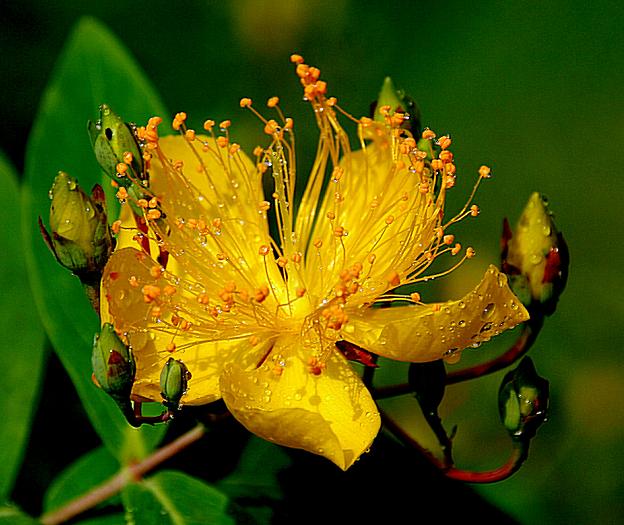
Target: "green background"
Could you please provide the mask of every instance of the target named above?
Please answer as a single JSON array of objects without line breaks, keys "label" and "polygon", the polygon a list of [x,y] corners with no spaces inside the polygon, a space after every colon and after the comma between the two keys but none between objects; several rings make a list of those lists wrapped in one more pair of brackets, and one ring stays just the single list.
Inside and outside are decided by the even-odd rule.
[{"label": "green background", "polygon": [[[313,155],[315,131],[287,56],[296,51],[319,68],[343,107],[355,114],[366,114],[386,74],[418,100],[425,125],[452,136],[459,174],[451,205],[461,206],[480,164],[490,164],[495,175],[477,194],[482,216],[461,228],[462,241],[475,247],[480,257],[442,284],[444,295],[465,293],[488,263],[497,261],[501,219],[507,215],[514,223],[532,190],[548,194],[559,227],[564,233],[571,250],[570,280],[556,312],[548,321],[531,354],[540,373],[551,381],[551,416],[534,441],[528,463],[512,480],[474,490],[521,523],[612,523],[624,521],[624,417],[622,276],[622,167],[624,163],[624,9],[620,2],[498,2],[381,2],[296,0],[286,1],[186,1],[184,9],[172,10],[169,2],[91,2],[3,2],[0,38],[0,117],[0,146],[20,172],[23,168],[25,144],[43,90],[69,32],[81,15],[94,15],[108,26],[135,56],[170,111],[186,110],[192,120],[232,118],[235,138],[249,149],[262,139],[259,125],[239,110],[238,101],[244,95],[260,101],[279,94],[284,109],[296,119],[301,164],[305,168]],[[501,375],[450,390],[445,408],[447,427],[457,423],[456,460],[461,467],[488,469],[505,460],[508,445],[497,421],[495,392]],[[86,429],[73,448],[57,450],[51,460],[50,445],[33,437],[16,491],[44,486],[66,462],[89,449],[95,438]],[[411,400],[401,399],[386,403],[414,434],[419,434]],[[52,359],[43,392],[67,391],[63,369]],[[81,420],[80,410],[69,403],[66,424]],[[39,411],[55,409],[44,398]]]}]

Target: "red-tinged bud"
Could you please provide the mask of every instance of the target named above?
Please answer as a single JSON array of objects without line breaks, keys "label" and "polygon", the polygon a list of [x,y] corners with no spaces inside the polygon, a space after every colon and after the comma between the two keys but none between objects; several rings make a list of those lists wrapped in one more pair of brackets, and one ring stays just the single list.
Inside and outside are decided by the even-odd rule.
[{"label": "red-tinged bud", "polygon": [[526,306],[537,310],[546,315],[554,312],[558,299],[564,288],[567,280],[569,263],[569,256],[567,246],[562,234],[556,229],[552,214],[548,208],[548,200],[537,192],[532,194],[521,216],[515,231],[511,230],[506,219],[504,223],[501,241],[502,271],[509,275],[512,289]]}]

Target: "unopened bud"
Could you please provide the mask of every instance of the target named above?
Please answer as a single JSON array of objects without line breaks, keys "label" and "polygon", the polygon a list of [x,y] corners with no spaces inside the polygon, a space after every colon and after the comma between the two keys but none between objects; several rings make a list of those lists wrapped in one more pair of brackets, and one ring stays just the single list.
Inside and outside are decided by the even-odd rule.
[{"label": "unopened bud", "polygon": [[499,390],[499,410],[502,423],[514,440],[528,440],[532,438],[541,424],[546,421],[549,397],[549,382],[538,375],[532,361],[529,357],[525,357],[520,363],[516,369],[505,375]]},{"label": "unopened bud", "polygon": [[186,393],[188,386],[188,381],[191,377],[189,370],[183,362],[169,358],[161,371],[160,379],[161,395],[163,397],[165,406],[170,409],[178,409],[182,396]]},{"label": "unopened bud", "polygon": [[547,199],[536,191],[531,196],[521,216],[516,229],[512,232],[505,219],[502,241],[502,271],[510,276],[511,287],[526,306],[537,305],[543,314],[549,315],[554,311],[559,297],[565,286],[568,274],[569,258],[567,246],[562,234],[557,231]]},{"label": "unopened bud", "polygon": [[410,131],[415,135],[420,135],[420,117],[421,119],[420,111],[414,99],[402,90],[397,90],[391,78],[386,76],[377,100],[371,107],[371,112],[372,116],[375,120],[383,122],[385,118],[380,112],[380,108],[385,106],[390,108],[390,115],[398,112],[406,114],[407,118],[401,127]]},{"label": "unopened bud", "polygon": [[102,327],[100,334],[95,335],[93,344],[92,357],[93,376],[100,388],[121,404],[128,403],[135,376],[135,362],[130,348],[123,343],[110,323],[106,323]]},{"label": "unopened bud", "polygon": [[60,263],[78,276],[85,282],[89,282],[99,276],[112,252],[114,246],[105,210],[104,192],[99,185],[95,186],[91,197],[85,194],[74,179],[64,172],[59,172],[49,193],[51,201],[49,222],[51,233],[47,232],[40,218],[39,220],[40,230],[46,242]]},{"label": "unopened bud", "polygon": [[430,362],[416,363],[410,363],[408,374],[408,382],[414,393],[424,413],[436,413],[445,393],[446,375],[446,371],[443,359]]},{"label": "unopened bud", "polygon": [[120,185],[126,187],[132,184],[131,178],[124,174],[120,174],[117,166],[126,162],[131,157],[132,159],[129,166],[129,170],[134,171],[135,177],[143,178],[143,158],[132,125],[125,122],[107,105],[100,105],[100,117],[96,122],[88,121],[88,131],[96,158],[105,173]]}]

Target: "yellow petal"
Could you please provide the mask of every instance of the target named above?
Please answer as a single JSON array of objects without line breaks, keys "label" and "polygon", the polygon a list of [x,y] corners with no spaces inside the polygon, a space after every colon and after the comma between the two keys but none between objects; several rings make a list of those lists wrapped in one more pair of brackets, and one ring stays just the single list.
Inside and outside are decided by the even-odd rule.
[{"label": "yellow petal", "polygon": [[[426,185],[427,191],[421,191],[421,176],[410,170],[407,158],[394,160],[389,142],[380,141],[367,146],[366,150],[348,154],[341,162],[342,173],[338,182],[330,182],[318,214],[317,222],[311,235],[312,245],[306,264],[307,281],[331,287],[338,281],[341,270],[357,263],[363,264],[363,274],[367,276],[357,297],[360,304],[373,300],[390,288],[385,278],[394,270],[404,276],[418,268],[418,260],[434,241],[434,230],[440,224],[444,195],[443,191],[438,197],[433,195],[434,184]],[[327,289],[318,291],[309,286],[310,292],[322,298]],[[313,278],[320,273],[324,274],[323,281]]]},{"label": "yellow petal", "polygon": [[307,362],[301,351],[299,337],[281,337],[277,342],[270,356],[260,368],[248,371],[235,364],[227,365],[221,378],[221,389],[225,403],[237,420],[253,433],[265,439],[285,446],[302,449],[324,456],[345,471],[370,446],[380,427],[379,414],[369,392],[344,358],[334,351],[326,363],[326,368],[317,376],[309,371]]},{"label": "yellow petal", "polygon": [[[249,355],[252,363],[258,361],[244,331],[239,328],[235,337],[225,324],[222,333],[211,327],[216,324],[197,302],[193,296],[181,289],[176,289],[172,295],[168,295],[175,287],[175,277],[164,271],[156,278],[153,271],[160,266],[143,253],[132,248],[125,248],[115,252],[106,266],[102,282],[104,294],[103,318],[110,318],[119,333],[126,334],[137,363],[137,371],[133,394],[154,401],[161,401],[159,381],[161,370],[168,358],[172,356],[184,362],[192,375],[187,393],[182,399],[183,404],[204,404],[221,398],[218,379],[224,364],[236,357],[246,364],[245,356]],[[145,286],[152,286],[160,290],[157,298],[150,302],[146,302]],[[190,327],[183,329],[181,324],[172,322],[172,316],[177,316],[189,323]]]},{"label": "yellow petal", "polygon": [[481,282],[475,289],[460,300],[435,305],[413,306],[379,309],[367,309],[352,315],[349,322],[342,331],[346,339],[376,354],[397,360],[413,362],[424,362],[452,356],[456,352],[488,340],[493,336],[513,327],[529,318],[529,314],[507,285],[507,277],[491,265]]},{"label": "yellow petal", "polygon": [[[153,157],[150,175],[150,187],[161,203],[165,228],[160,226],[164,247],[194,280],[218,290],[227,282],[234,281],[252,291],[267,281],[265,259],[259,252],[260,246],[271,246],[266,213],[260,206],[264,200],[261,175],[242,150],[230,155],[227,148],[220,148],[212,138],[201,137],[191,143],[180,135],[160,138],[158,154]],[[269,270],[279,278],[279,267],[270,263]],[[208,151],[203,151],[202,144],[206,144]]]}]

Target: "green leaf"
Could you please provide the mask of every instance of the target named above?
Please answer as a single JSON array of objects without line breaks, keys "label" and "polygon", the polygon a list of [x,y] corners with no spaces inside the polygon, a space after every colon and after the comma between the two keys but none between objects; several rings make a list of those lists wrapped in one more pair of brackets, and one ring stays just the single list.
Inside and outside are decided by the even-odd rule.
[{"label": "green leaf", "polygon": [[48,513],[61,507],[117,474],[120,467],[119,463],[106,448],[101,447],[84,455],[67,468],[55,479],[46,492],[44,499],[44,511]]},{"label": "green leaf", "polygon": [[40,525],[40,522],[29,516],[16,507],[11,505],[0,506],[0,525]]},{"label": "green leaf", "polygon": [[4,399],[0,429],[0,447],[3,459],[0,463],[0,502],[8,497],[13,487],[26,447],[32,420],[39,395],[45,358],[45,335],[31,293],[19,236],[16,231],[20,223],[19,189],[14,169],[0,152],[0,247],[0,290],[0,329],[4,353],[2,377],[2,395]]},{"label": "green leaf", "polygon": [[283,499],[283,492],[280,486],[278,478],[278,473],[292,462],[282,448],[262,439],[251,436],[237,467],[232,473],[219,482],[217,486],[233,499],[242,498],[261,501],[267,498],[278,500]]},{"label": "green leaf", "polygon": [[225,494],[197,479],[177,471],[163,471],[139,483],[128,485],[121,494],[126,510],[126,520],[135,525],[202,525],[206,524],[217,525],[234,525],[237,521],[227,512],[231,504]]},{"label": "green leaf", "polygon": [[23,193],[23,230],[29,275],[42,320],[55,349],[74,384],[92,424],[111,453],[124,462],[143,457],[162,439],[165,427],[130,428],[114,402],[92,384],[90,358],[93,335],[99,328],[98,318],[91,308],[78,280],[58,265],[45,246],[37,227],[37,215],[47,220],[49,212],[48,191],[56,173],[61,169],[73,175],[87,191],[97,182],[104,182],[102,173],[94,158],[86,129],[86,121],[97,117],[99,104],[106,102],[128,120],[144,121],[153,114],[165,114],[162,105],[153,89],[129,54],[109,31],[93,19],[85,18],[79,22],[70,36],[45,93],[28,142],[25,173],[26,183]]}]

